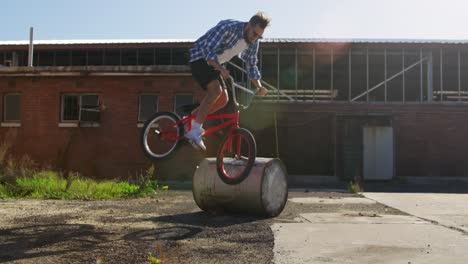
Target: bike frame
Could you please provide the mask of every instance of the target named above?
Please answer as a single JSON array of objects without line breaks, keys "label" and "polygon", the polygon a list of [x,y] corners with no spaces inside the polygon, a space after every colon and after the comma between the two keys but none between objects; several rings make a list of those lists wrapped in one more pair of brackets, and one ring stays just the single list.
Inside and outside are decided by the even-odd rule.
[{"label": "bike frame", "polygon": [[[220,130],[226,127],[230,127],[230,130],[234,129],[239,128],[239,111],[234,112],[236,113],[226,114],[212,114],[208,115],[206,119],[228,119],[230,120],[226,121],[219,125],[217,125],[208,129],[204,132],[204,135],[208,135]],[[195,119],[196,115],[189,115],[183,119],[178,122],[178,124],[182,123],[187,126],[187,131],[190,131],[192,128],[191,120]],[[184,137],[179,137],[182,138]]]},{"label": "bike frame", "polygon": [[[230,139],[232,141],[232,131],[239,128],[239,109],[235,113],[223,114],[211,114],[207,115],[206,119],[230,119],[221,124],[210,128],[205,131],[203,135],[209,135],[226,127],[230,127],[229,131]],[[232,99],[237,108],[241,107],[245,110],[248,106],[240,105],[236,98],[236,89],[240,89],[252,94],[256,94],[256,91],[252,91],[234,82],[234,78],[228,77],[231,84],[233,94]],[[187,128],[186,133],[192,129],[192,120],[195,119],[196,115],[192,114],[175,123],[174,127],[180,126],[182,124]],[[181,140],[185,138],[184,136],[177,136],[172,133],[168,132],[169,127],[160,132],[161,134],[166,136],[166,139],[171,140]]]}]

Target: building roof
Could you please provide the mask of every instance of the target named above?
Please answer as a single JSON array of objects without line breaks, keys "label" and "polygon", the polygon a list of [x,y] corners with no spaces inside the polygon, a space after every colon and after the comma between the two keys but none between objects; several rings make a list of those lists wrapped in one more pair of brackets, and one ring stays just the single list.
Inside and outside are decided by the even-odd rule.
[{"label": "building roof", "polygon": [[[362,44],[369,43],[377,43],[384,44],[382,43],[415,44],[468,44],[468,40],[444,39],[357,39],[313,38],[267,38],[262,40],[263,43],[343,43],[358,43]],[[176,43],[191,43],[195,41],[195,39],[95,39],[89,40],[84,39],[80,40],[34,40],[34,45],[84,45],[91,44],[89,45],[98,44],[153,44]],[[18,41],[0,41],[0,46],[28,45],[30,40],[20,40]]]},{"label": "building roof", "polygon": [[[168,43],[191,43],[195,40],[191,39],[94,39],[90,40],[34,40],[34,45],[73,45],[77,44],[79,45],[86,44],[135,44]],[[18,41],[0,41],[0,45],[29,45],[29,40],[20,40]]]}]

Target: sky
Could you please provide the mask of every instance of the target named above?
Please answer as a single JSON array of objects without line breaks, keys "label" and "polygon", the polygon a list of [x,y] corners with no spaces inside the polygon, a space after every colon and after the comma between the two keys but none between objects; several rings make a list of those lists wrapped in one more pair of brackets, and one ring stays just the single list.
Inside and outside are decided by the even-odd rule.
[{"label": "sky", "polygon": [[0,40],[29,40],[29,27],[34,27],[34,40],[138,39],[196,39],[222,19],[232,19],[247,21],[258,11],[265,11],[272,19],[271,26],[265,31],[264,38],[313,38],[346,39],[461,39],[468,40],[468,0],[286,0],[235,0],[223,1],[201,0],[68,0],[0,0]]}]

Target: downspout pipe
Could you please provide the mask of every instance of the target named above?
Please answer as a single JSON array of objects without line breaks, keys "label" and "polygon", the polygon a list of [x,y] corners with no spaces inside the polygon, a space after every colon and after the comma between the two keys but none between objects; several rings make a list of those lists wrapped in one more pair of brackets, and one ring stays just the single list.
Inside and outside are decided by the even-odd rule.
[{"label": "downspout pipe", "polygon": [[29,45],[28,62],[28,67],[33,67],[33,27],[30,27],[29,41]]}]

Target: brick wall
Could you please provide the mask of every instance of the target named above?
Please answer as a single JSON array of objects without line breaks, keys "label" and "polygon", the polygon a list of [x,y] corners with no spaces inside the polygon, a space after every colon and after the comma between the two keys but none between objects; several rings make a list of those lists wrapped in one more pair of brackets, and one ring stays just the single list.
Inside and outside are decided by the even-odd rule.
[{"label": "brick wall", "polygon": [[[0,77],[0,91],[2,95],[9,92],[21,92],[21,127],[0,127],[0,140],[13,143],[10,153],[18,158],[27,153],[35,161],[68,171],[77,171],[96,178],[109,178],[134,176],[149,167],[151,163],[142,153],[139,141],[140,130],[137,126],[138,110],[138,94],[150,92],[159,94],[159,111],[172,111],[175,93],[195,93],[196,99],[200,100],[202,92],[189,75],[179,76],[26,76]],[[438,104],[425,105],[341,104],[310,104],[258,103],[241,115],[241,121],[256,137],[259,156],[270,157],[281,157],[291,174],[336,175],[336,116],[344,113],[354,115],[385,114],[391,116],[395,143],[395,168],[397,176],[468,176],[468,163],[464,161],[468,155],[468,121],[468,106],[461,104],[446,105]],[[101,115],[101,127],[59,127],[60,117],[60,99],[62,93],[98,93],[106,109]],[[202,155],[193,151],[189,146],[183,145],[174,159],[156,163],[157,174],[166,179],[188,179],[199,161],[206,156],[215,156],[220,135],[208,140],[209,153]],[[273,113],[277,113],[279,145],[277,149]],[[0,100],[0,109],[3,109],[3,100]]]},{"label": "brick wall", "polygon": [[468,164],[466,160],[468,156],[468,142],[467,138],[468,130],[468,111],[462,107],[462,111],[444,112],[402,113],[395,116],[394,127],[395,131],[396,171],[397,175],[404,176],[468,176]]},{"label": "brick wall", "polygon": [[257,145],[260,155],[276,157],[275,142],[275,132],[273,128],[273,112],[277,112],[279,151],[279,157],[284,161],[289,172],[295,174],[324,175],[339,175],[343,169],[340,154],[340,148],[343,143],[340,137],[344,132],[338,123],[341,118],[354,118],[363,119],[359,125],[361,126],[367,123],[380,123],[379,119],[389,119],[394,131],[395,176],[435,176],[440,177],[451,176],[464,177],[468,176],[468,165],[466,161],[468,154],[468,105],[464,104],[348,104],[339,103],[319,104],[305,104],[265,103],[256,105],[250,109],[247,114],[252,117],[250,122],[246,122],[253,130],[257,140]]},{"label": "brick wall", "polygon": [[[2,141],[9,135],[9,139],[13,144],[10,152],[18,158],[26,154],[36,161],[60,169],[80,172],[86,175],[99,178],[124,177],[135,174],[147,168],[151,163],[143,155],[139,142],[140,130],[137,126],[138,110],[138,97],[139,93],[156,92],[159,96],[159,111],[172,111],[174,101],[173,96],[177,93],[195,93],[195,98],[200,98],[202,90],[195,85],[190,76],[180,77],[161,76],[153,77],[135,76],[131,77],[119,76],[105,77],[89,76],[85,77],[73,76],[66,77],[8,77],[0,78],[0,91],[4,94],[10,92],[21,92],[21,127],[0,127],[0,134]],[[60,117],[60,99],[62,93],[96,93],[100,95],[100,99],[107,109],[101,113],[101,127],[59,127]]]}]

